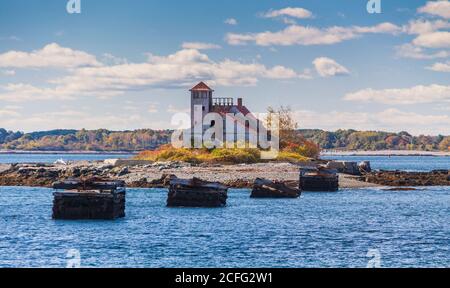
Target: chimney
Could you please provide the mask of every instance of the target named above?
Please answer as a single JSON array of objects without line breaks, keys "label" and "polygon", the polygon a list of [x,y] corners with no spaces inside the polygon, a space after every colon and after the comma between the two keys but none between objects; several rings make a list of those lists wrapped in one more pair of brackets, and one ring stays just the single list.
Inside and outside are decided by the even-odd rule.
[{"label": "chimney", "polygon": [[242,99],[243,98],[239,98],[237,99],[238,103],[238,107],[242,107],[243,106]]}]

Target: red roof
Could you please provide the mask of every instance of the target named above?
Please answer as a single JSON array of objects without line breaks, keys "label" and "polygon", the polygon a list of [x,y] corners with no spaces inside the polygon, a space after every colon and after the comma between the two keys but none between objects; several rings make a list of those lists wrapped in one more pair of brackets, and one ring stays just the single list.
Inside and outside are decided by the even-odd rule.
[{"label": "red roof", "polygon": [[200,82],[191,89],[189,90],[192,91],[214,91],[203,82]]},{"label": "red roof", "polygon": [[216,105],[212,107],[212,112],[218,113],[222,115],[224,115],[228,113],[235,113],[239,112],[243,114],[245,117],[250,111],[244,106],[236,106],[238,105],[229,106],[231,105],[223,106]]}]

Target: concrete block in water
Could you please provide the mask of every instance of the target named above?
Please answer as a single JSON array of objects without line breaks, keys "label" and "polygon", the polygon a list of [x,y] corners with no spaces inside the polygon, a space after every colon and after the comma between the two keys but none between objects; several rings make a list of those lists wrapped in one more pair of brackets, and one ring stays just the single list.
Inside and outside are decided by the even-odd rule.
[{"label": "concrete block in water", "polygon": [[297,198],[301,195],[301,190],[299,189],[289,187],[282,182],[277,181],[273,181],[265,179],[257,178],[254,183],[250,198]]},{"label": "concrete block in water", "polygon": [[209,182],[201,180],[197,178],[189,179],[181,179],[173,177],[170,181],[169,191],[167,201],[167,207],[222,207],[226,205],[227,194],[228,188],[220,183]]},{"label": "concrete block in water", "polygon": [[72,192],[54,192],[53,209],[52,219],[78,220],[87,219],[99,219],[108,220],[125,217],[125,191],[100,192],[94,191],[76,191]]},{"label": "concrete block in water", "polygon": [[312,191],[331,192],[338,191],[339,187],[339,177],[336,170],[321,168],[316,169],[301,169],[300,172],[299,185],[299,189],[303,191]]},{"label": "concrete block in water", "polygon": [[54,192],[53,207],[52,219],[78,220],[87,219],[100,219],[107,220],[125,217],[125,200],[126,196],[125,185],[124,181],[109,181],[94,179],[92,178],[87,180],[71,179],[64,181],[58,181],[53,184],[53,188],[61,191]]}]

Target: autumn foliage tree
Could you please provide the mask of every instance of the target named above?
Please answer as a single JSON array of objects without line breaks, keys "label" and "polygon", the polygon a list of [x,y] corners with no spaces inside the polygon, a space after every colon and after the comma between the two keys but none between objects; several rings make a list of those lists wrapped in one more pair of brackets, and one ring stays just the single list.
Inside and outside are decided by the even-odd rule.
[{"label": "autumn foliage tree", "polygon": [[[279,122],[279,127],[280,149],[283,151],[291,153],[296,153],[302,156],[312,158],[316,158],[319,156],[320,150],[319,146],[315,143],[311,141],[307,140],[301,135],[297,131],[299,125],[298,124],[294,117],[292,109],[288,106],[281,106],[277,109],[268,106],[267,110],[268,114],[266,120],[268,127],[271,127],[272,121],[278,118]],[[274,117],[275,115],[278,117]]]}]

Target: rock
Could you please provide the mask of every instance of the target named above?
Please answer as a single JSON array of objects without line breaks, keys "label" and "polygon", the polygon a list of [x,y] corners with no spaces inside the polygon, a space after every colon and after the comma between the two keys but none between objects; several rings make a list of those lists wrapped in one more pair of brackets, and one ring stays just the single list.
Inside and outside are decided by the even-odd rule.
[{"label": "rock", "polygon": [[273,181],[265,179],[257,178],[254,182],[253,187],[250,198],[298,198],[301,193],[301,189],[291,188],[289,187],[282,182],[277,181]]},{"label": "rock", "polygon": [[352,175],[361,175],[361,173],[357,162],[347,161],[329,161],[325,166],[325,168],[330,169],[334,169],[341,173]]},{"label": "rock", "polygon": [[450,186],[449,170],[443,170],[428,172],[417,172],[395,171],[376,171],[366,174],[365,177],[366,182],[373,183],[386,186]]},{"label": "rock", "polygon": [[363,161],[359,163],[358,164],[358,168],[361,174],[368,173],[370,173],[372,171],[371,168],[370,161]]},{"label": "rock", "polygon": [[126,167],[124,167],[119,171],[117,175],[120,177],[121,176],[123,176],[130,173],[129,170],[129,168],[125,166]]}]

